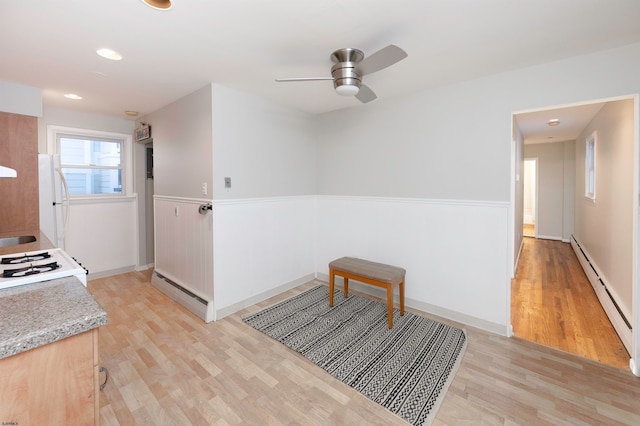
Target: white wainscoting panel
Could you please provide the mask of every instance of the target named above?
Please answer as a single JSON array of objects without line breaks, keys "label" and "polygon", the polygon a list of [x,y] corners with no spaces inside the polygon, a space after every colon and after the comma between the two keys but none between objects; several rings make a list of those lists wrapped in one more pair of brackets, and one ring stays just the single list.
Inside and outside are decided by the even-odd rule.
[{"label": "white wainscoting panel", "polygon": [[65,250],[83,264],[89,271],[88,279],[95,279],[106,276],[132,271],[136,268],[138,255],[137,224],[137,201],[136,196],[107,199],[75,199],[71,201],[69,222],[65,237]]},{"label": "white wainscoting panel", "polygon": [[198,213],[199,205],[211,203],[211,200],[198,200],[158,196],[154,196],[155,236],[155,271],[203,299],[207,301],[212,301],[214,296],[213,281],[213,215],[211,211],[204,215]]},{"label": "white wainscoting panel", "polygon": [[318,227],[316,272],[327,274],[329,261],[344,256],[353,256],[403,267],[407,270],[406,281],[406,297],[408,306],[410,300],[421,306],[435,306],[450,317],[481,328],[507,335],[510,323],[510,259],[508,248],[509,202],[491,202],[328,196],[319,196],[317,213]]},{"label": "white wainscoting panel", "polygon": [[218,319],[233,312],[309,280],[313,278],[316,205],[316,196],[294,196],[253,199],[214,201],[214,265],[215,297],[214,304]]}]

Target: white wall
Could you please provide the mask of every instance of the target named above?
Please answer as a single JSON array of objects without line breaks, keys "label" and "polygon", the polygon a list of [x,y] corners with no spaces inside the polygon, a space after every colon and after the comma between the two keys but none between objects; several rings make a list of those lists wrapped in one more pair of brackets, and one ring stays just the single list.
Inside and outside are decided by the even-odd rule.
[{"label": "white wall", "polygon": [[314,256],[316,236],[316,198],[312,196],[294,196],[292,197],[274,197],[255,199],[224,200],[214,201],[214,304],[217,319],[314,278]]},{"label": "white wall", "polygon": [[[315,210],[315,198],[309,196],[317,193],[316,144],[312,117],[254,96],[214,84],[213,88],[214,264],[214,302],[218,317],[275,293],[276,289],[288,287],[313,277]],[[231,177],[232,187],[228,190],[224,188],[224,177]]]},{"label": "white wall", "polygon": [[[316,144],[312,116],[286,108],[260,98],[218,85],[213,85],[213,174],[214,178],[213,195],[215,200],[279,196],[306,195],[317,193]],[[224,177],[231,177],[232,189],[224,189]]]},{"label": "white wall", "polygon": [[420,92],[407,96],[375,102],[357,107],[324,114],[319,118],[318,171],[319,194],[412,197],[436,199],[510,200],[511,116],[512,112],[624,95],[638,91],[640,87],[640,43],[626,47],[568,59]]},{"label": "white wall", "polygon": [[563,156],[564,162],[563,179],[564,189],[563,212],[563,241],[569,242],[574,232],[575,190],[576,171],[575,156],[575,141],[566,141],[563,143],[564,151]]},{"label": "white wall", "polygon": [[509,204],[505,202],[490,202],[339,196],[320,196],[318,202],[318,215],[317,271],[327,276],[329,261],[344,256],[353,256],[406,268],[406,301],[407,305],[498,333],[507,334],[508,314],[504,301],[495,297],[510,278],[508,232]]},{"label": "white wall", "polygon": [[50,154],[50,148],[47,144],[47,126],[51,125],[109,132],[127,134],[132,134],[135,127],[134,121],[120,118],[65,109],[58,108],[44,107],[42,116],[38,121],[38,152],[41,154]]},{"label": "white wall", "polygon": [[[610,292],[627,318],[631,318],[632,307],[633,284],[632,280],[633,204],[637,197],[633,192],[633,167],[634,133],[633,98],[607,103],[578,137],[575,147],[576,157],[575,234],[582,247],[589,253],[590,259],[604,276]],[[596,202],[584,197],[585,140],[593,131],[597,131],[596,162]]]},{"label": "white wall", "polygon": [[[213,173],[212,154],[212,101],[211,86],[207,85],[195,92],[157,111],[147,115],[139,120],[150,124],[154,149],[154,191],[156,195],[192,198],[211,199],[212,177]],[[207,194],[201,193],[202,183],[207,185]]]},{"label": "white wall", "polygon": [[18,84],[5,81],[0,81],[0,111],[17,114],[38,117],[42,116],[42,89]]}]

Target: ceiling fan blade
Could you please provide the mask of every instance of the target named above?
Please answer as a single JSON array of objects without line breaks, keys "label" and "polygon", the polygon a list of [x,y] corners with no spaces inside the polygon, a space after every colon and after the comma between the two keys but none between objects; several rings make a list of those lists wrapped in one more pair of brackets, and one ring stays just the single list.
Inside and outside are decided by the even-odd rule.
[{"label": "ceiling fan blade", "polygon": [[367,103],[377,99],[377,97],[375,93],[367,86],[361,83],[359,92],[355,96],[359,101],[363,103]]},{"label": "ceiling fan blade", "polygon": [[376,72],[392,65],[407,57],[408,55],[404,50],[394,45],[389,45],[368,56],[358,65],[356,69],[362,76]]},{"label": "ceiling fan blade", "polygon": [[307,78],[287,78],[275,79],[276,82],[287,82],[306,81],[316,81],[333,80],[333,77],[309,77]]}]

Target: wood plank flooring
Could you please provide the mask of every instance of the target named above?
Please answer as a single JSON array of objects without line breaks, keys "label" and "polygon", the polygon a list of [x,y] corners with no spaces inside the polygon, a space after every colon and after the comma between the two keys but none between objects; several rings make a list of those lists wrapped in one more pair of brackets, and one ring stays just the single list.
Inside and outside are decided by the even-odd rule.
[{"label": "wood plank flooring", "polygon": [[523,227],[523,235],[526,236],[534,237],[535,235],[535,224],[524,224]]},{"label": "wood plank flooring", "polygon": [[[407,423],[331,376],[301,356],[243,323],[240,316],[253,312],[305,290],[318,282],[308,283],[214,323],[206,324],[153,288],[148,271],[130,273],[91,281],[87,287],[108,313],[109,323],[100,329],[100,363],[110,371],[110,380],[100,395],[100,416],[103,425],[241,425],[402,425]],[[434,425],[534,425],[587,424],[628,425],[640,423],[640,380],[629,372],[516,338],[508,338],[463,326],[467,332],[468,345],[461,364],[438,412]]]},{"label": "wood plank flooring", "polygon": [[514,332],[518,337],[582,356],[620,368],[627,369],[630,357],[610,322],[570,245],[559,241],[525,238],[515,278],[512,283],[512,298],[511,315]]}]

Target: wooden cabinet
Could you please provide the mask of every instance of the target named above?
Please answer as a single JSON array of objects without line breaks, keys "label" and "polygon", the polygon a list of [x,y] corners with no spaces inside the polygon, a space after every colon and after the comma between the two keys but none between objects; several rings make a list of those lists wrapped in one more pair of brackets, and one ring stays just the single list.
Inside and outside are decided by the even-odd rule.
[{"label": "wooden cabinet", "polygon": [[99,425],[98,330],[97,328],[11,356],[0,360],[0,423],[5,424],[34,425],[56,424],[73,425]]},{"label": "wooden cabinet", "polygon": [[39,198],[37,118],[29,116],[0,112],[0,165],[15,169],[17,173],[17,178],[0,178],[0,198],[3,204],[0,210],[0,232],[21,231],[39,229]]}]

